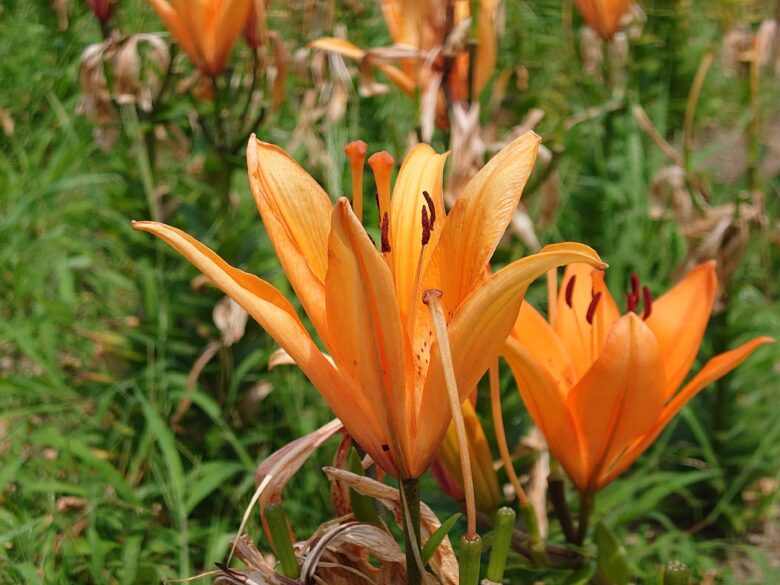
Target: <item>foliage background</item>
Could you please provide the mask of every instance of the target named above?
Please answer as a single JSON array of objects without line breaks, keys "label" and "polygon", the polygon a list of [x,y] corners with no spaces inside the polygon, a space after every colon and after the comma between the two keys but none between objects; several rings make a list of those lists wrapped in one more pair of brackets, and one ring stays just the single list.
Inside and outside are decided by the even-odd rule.
[{"label": "foliage background", "polygon": [[[125,132],[108,153],[97,148],[89,122],[77,115],[79,55],[87,44],[101,40],[99,29],[85,2],[73,2],[68,11],[69,27],[62,31],[48,2],[11,0],[0,7],[0,107],[14,127],[0,134],[0,581],[10,583],[144,583],[195,574],[222,559],[253,490],[255,464],[278,447],[328,421],[330,414],[304,377],[292,368],[266,369],[273,342],[253,323],[239,343],[221,352],[201,374],[192,407],[177,430],[167,423],[185,390],[189,370],[206,345],[219,336],[210,314],[220,295],[213,289],[191,287],[196,270],[143,234],[131,231],[129,220],[149,217],[135,144]],[[518,123],[532,106],[547,113],[538,129],[548,146],[561,151],[555,220],[539,234],[543,241],[580,240],[596,248],[610,265],[610,287],[623,291],[629,273],[636,270],[657,294],[670,286],[687,247],[677,224],[649,219],[649,194],[652,177],[666,162],[632,117],[631,106],[641,104],[668,140],[679,143],[685,102],[695,71],[707,50],[721,56],[724,33],[739,22],[754,27],[774,9],[768,2],[668,0],[642,2],[649,18],[641,37],[632,41],[626,93],[619,106],[564,131],[567,118],[614,99],[604,84],[584,74],[577,46],[578,20],[566,27],[573,10],[567,1],[506,2],[499,68],[526,67],[528,88],[511,83],[499,120],[504,129]],[[697,575],[720,582],[775,583],[780,576],[777,496],[780,462],[780,402],[777,398],[778,345],[762,349],[732,375],[694,400],[631,471],[604,491],[597,512],[623,540],[637,581],[654,583],[659,565],[675,557],[694,566]],[[289,290],[255,210],[244,172],[233,169],[230,202],[196,161],[208,160],[207,147],[195,136],[183,158],[163,151],[155,181],[173,204],[169,220],[219,250],[225,258]],[[696,116],[695,165],[712,189],[715,203],[736,200],[746,192],[744,136],[750,119],[745,78],[728,75],[717,58],[704,86]],[[357,137],[400,156],[416,123],[414,103],[394,91],[383,97],[359,98],[353,87],[342,121],[321,120],[312,129],[321,141],[323,155],[313,160],[303,148],[292,152],[333,195],[344,193],[349,181],[342,146]],[[777,240],[755,230],[728,292],[728,310],[713,319],[699,359],[758,335],[780,332]],[[377,6],[372,3],[336,2],[332,19],[307,21],[294,10],[273,10],[271,20],[292,53],[340,22],[360,47],[390,44]],[[760,81],[762,179],[770,225],[777,219],[779,188],[780,94],[777,76],[769,72]],[[285,508],[301,537],[329,515],[328,485],[318,470],[332,457],[332,444],[310,460],[288,488]],[[291,74],[282,110],[258,133],[285,147],[299,119],[306,74]],[[162,30],[160,22],[141,0],[120,0],[117,25],[124,32]],[[530,423],[508,376],[502,380],[511,439],[517,442]],[[498,264],[528,252],[518,241],[507,237],[497,256]],[[444,515],[453,508],[428,481],[422,496]],[[525,197],[533,218],[546,203],[539,191]],[[444,151],[447,136],[438,132],[433,146]],[[256,517],[248,533],[263,542]],[[543,286],[529,293],[543,305]],[[516,565],[513,580],[530,578]],[[723,181],[723,166],[737,169]]]}]

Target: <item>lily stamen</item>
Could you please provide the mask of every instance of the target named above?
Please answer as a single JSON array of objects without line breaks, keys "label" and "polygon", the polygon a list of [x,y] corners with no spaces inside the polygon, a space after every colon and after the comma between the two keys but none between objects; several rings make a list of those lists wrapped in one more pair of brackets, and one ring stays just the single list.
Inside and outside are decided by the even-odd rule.
[{"label": "lily stamen", "polygon": [[[421,242],[421,246],[418,258],[415,276],[411,293],[413,299],[417,298],[417,293],[419,289],[422,271],[423,262],[426,246],[430,240],[432,226],[432,222],[429,218],[427,209],[424,204],[421,209],[421,223],[422,227]],[[414,338],[417,307],[413,306],[409,311],[408,320],[408,330],[410,338]],[[431,217],[435,216],[435,212],[431,212]]]},{"label": "lily stamen", "polygon": [[591,302],[587,310],[586,315],[586,321],[592,325],[596,309],[602,296],[601,292],[593,294]]},{"label": "lily stamen", "polygon": [[432,232],[435,228],[436,214],[435,206],[433,200],[427,190],[423,190],[422,194],[425,199],[429,209],[430,215],[430,229]]},{"label": "lily stamen", "polygon": [[643,320],[647,320],[650,316],[652,312],[652,294],[647,286],[643,286],[642,289],[643,297],[644,311],[642,317]]},{"label": "lily stamen", "polygon": [[576,280],[576,275],[573,275],[567,283],[565,291],[565,301],[567,305],[571,308],[573,307],[573,302],[572,302],[574,287]]},{"label": "lily stamen", "polygon": [[391,177],[394,161],[393,157],[385,151],[379,151],[368,158],[368,163],[374,174],[377,190],[377,196],[379,211],[379,217],[383,217],[390,209],[390,192]]},{"label": "lily stamen", "polygon": [[387,212],[385,212],[382,217],[381,226],[381,251],[383,254],[391,252],[391,248],[389,236],[389,216]]},{"label": "lily stamen", "polygon": [[351,171],[352,195],[352,207],[358,220],[362,222],[363,216],[363,174],[364,166],[367,150],[367,145],[363,140],[358,140],[348,144],[344,149],[349,159]]}]

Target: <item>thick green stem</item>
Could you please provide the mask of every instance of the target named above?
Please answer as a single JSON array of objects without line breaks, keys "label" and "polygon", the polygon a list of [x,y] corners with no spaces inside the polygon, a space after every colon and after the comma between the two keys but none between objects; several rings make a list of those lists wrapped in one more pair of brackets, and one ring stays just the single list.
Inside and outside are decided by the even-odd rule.
[{"label": "thick green stem", "polygon": [[574,543],[576,539],[576,534],[568,504],[566,500],[564,480],[559,471],[552,471],[548,478],[548,489],[550,500],[552,504],[554,512],[558,520],[567,542]]},{"label": "thick green stem", "polygon": [[404,479],[400,480],[401,486],[402,502],[404,517],[404,538],[407,573],[407,585],[421,585],[422,581],[420,549],[421,551],[420,512],[420,492],[419,479]]},{"label": "thick green stem", "polygon": [[584,492],[581,496],[578,523],[578,529],[575,544],[580,545],[584,543],[588,530],[590,518],[593,511],[594,500],[595,494],[592,492]]}]

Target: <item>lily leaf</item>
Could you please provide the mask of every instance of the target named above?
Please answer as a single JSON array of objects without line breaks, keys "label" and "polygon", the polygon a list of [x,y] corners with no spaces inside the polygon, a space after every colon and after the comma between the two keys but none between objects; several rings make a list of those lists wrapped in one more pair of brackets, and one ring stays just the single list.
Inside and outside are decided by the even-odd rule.
[{"label": "lily leaf", "polygon": [[422,552],[422,559],[424,564],[427,564],[432,557],[443,540],[452,528],[457,520],[461,517],[462,513],[456,513],[451,516],[432,534],[423,547]]},{"label": "lily leaf", "polygon": [[625,555],[625,550],[614,534],[601,520],[596,526],[594,533],[594,541],[598,548],[597,557],[597,565],[600,572],[607,580],[615,585],[627,585],[630,574],[629,567]]}]

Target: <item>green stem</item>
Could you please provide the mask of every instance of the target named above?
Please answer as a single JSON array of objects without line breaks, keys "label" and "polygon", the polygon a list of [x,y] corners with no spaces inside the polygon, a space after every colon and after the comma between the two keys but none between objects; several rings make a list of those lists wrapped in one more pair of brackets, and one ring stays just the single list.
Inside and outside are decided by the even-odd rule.
[{"label": "green stem", "polygon": [[548,480],[548,489],[550,500],[552,504],[554,512],[558,520],[567,542],[574,543],[576,539],[576,534],[569,507],[565,495],[565,487],[564,480],[560,473],[555,471],[550,473]]},{"label": "green stem", "polygon": [[421,585],[422,581],[421,568],[419,562],[421,546],[420,515],[420,487],[418,478],[400,480],[401,486],[402,503],[404,515],[404,538],[407,573],[407,585]]},{"label": "green stem", "polygon": [[575,544],[581,546],[585,541],[587,534],[591,515],[593,511],[594,500],[595,496],[594,492],[585,492],[581,494],[578,522],[578,529]]}]

